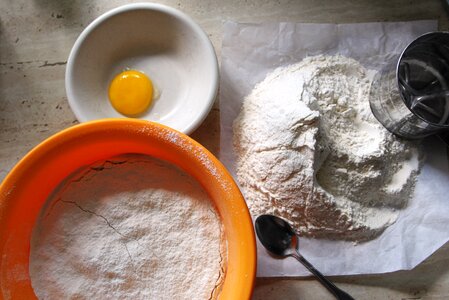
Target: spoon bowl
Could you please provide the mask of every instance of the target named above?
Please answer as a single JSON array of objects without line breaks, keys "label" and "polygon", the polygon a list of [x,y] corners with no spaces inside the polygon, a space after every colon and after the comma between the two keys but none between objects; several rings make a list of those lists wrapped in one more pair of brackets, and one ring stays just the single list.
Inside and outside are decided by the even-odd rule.
[{"label": "spoon bowl", "polygon": [[257,218],[255,224],[255,229],[258,237],[261,242],[268,251],[277,256],[290,256],[293,251],[298,250],[298,240],[294,232],[289,223],[284,220],[280,218],[269,215],[262,215]]}]

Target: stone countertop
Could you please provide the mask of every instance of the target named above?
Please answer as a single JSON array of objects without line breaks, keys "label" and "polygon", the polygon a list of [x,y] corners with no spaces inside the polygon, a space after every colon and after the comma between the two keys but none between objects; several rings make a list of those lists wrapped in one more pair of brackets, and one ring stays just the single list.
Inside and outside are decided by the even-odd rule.
[{"label": "stone countertop", "polygon": [[[64,75],[68,54],[74,42],[85,26],[102,13],[119,5],[139,1],[107,0],[82,1],[78,0],[6,0],[0,2],[0,180],[2,180],[19,159],[40,142],[51,135],[78,122],[68,106],[64,85]],[[276,22],[283,21],[321,23],[343,23],[437,19],[441,30],[449,30],[449,16],[442,0],[419,1],[415,0],[362,0],[358,1],[342,0],[337,1],[311,0],[249,0],[245,1],[231,0],[216,1],[206,0],[174,1],[156,1],[182,10],[199,23],[209,36],[220,60],[223,21],[229,20],[240,22]],[[425,261],[413,270],[379,275],[333,277],[334,282],[357,299],[449,299],[449,245],[445,245]],[[314,278],[290,279],[257,279],[253,299],[334,299]],[[215,154],[219,153],[219,115],[217,98],[214,107],[205,121],[191,136]]]}]

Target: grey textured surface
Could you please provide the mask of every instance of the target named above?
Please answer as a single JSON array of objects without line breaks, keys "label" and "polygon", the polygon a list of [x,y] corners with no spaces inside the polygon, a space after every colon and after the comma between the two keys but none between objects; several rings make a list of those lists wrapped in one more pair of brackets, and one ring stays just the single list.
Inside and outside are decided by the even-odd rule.
[{"label": "grey textured surface", "polygon": [[[0,180],[2,180],[19,159],[42,140],[63,129],[77,123],[67,103],[64,86],[64,75],[67,58],[72,45],[85,26],[95,18],[109,9],[134,1],[111,0],[73,1],[51,0],[2,0],[0,4]],[[243,1],[231,0],[215,1],[157,1],[184,11],[200,24],[209,36],[220,59],[222,23],[226,20],[241,22],[262,22],[285,21],[321,23],[341,23],[437,19],[442,30],[449,29],[449,19],[443,1],[437,0],[420,1],[414,0],[376,0],[351,1],[295,0],[289,1],[253,0]],[[335,277],[334,281],[357,299],[449,299],[449,245],[446,245],[413,270],[370,276]],[[334,299],[331,295],[312,278],[300,279],[258,279],[253,299]],[[192,136],[215,154],[219,152],[219,120],[218,107],[216,104],[205,122]]]}]

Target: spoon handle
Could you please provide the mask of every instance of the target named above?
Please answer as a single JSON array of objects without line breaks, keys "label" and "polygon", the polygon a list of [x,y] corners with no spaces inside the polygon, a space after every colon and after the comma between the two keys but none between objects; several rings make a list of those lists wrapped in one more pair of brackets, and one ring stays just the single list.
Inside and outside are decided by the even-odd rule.
[{"label": "spoon handle", "polygon": [[291,256],[295,258],[305,266],[312,274],[316,276],[319,280],[337,299],[342,300],[355,300],[351,296],[342,290],[337,287],[323,275],[310,263],[301,255],[298,253],[292,253]]}]

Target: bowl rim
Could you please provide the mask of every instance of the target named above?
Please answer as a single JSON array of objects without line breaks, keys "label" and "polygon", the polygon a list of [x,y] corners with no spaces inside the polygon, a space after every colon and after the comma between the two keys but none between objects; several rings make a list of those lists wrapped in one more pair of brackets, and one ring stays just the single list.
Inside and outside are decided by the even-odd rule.
[{"label": "bowl rim", "polygon": [[185,128],[179,128],[178,130],[186,134],[190,134],[198,128],[206,118],[212,108],[218,93],[219,77],[219,69],[217,57],[213,45],[205,32],[191,17],[179,10],[169,6],[157,3],[136,3],[126,4],[112,9],[102,14],[95,19],[87,26],[83,30],[76,40],[70,51],[67,62],[65,73],[65,87],[67,99],[70,107],[79,122],[85,122],[93,120],[86,118],[80,105],[75,95],[73,72],[78,54],[86,38],[100,25],[112,17],[126,12],[138,10],[150,10],[159,11],[172,16],[186,23],[195,33],[199,37],[201,44],[209,55],[203,57],[209,67],[210,65],[212,83],[206,97],[207,103],[200,111],[197,118],[192,120]]},{"label": "bowl rim", "polygon": [[[44,204],[46,198],[57,185],[49,187],[41,204],[34,204],[39,197],[34,190],[27,193],[33,193],[33,202],[26,198],[23,191],[30,183],[35,185],[43,183],[35,183],[36,175],[50,173],[48,165],[55,164],[55,160],[62,159],[52,157],[56,153],[62,157],[71,157],[65,151],[69,146],[75,148],[74,152],[79,151],[76,143],[86,144],[90,147],[98,146],[97,142],[98,136],[109,141],[121,135],[127,141],[137,140],[142,144],[159,149],[167,149],[179,156],[174,159],[181,161],[188,160],[194,161],[193,169],[203,173],[205,179],[201,179],[174,162],[166,160],[182,168],[200,182],[208,193],[212,202],[216,204],[220,202],[219,206],[231,208],[232,214],[225,216],[221,215],[220,207],[217,207],[223,223],[226,237],[228,259],[220,299],[250,299],[255,281],[257,260],[255,235],[251,218],[243,197],[237,185],[227,170],[216,157],[200,144],[188,136],[167,126],[148,121],[132,119],[104,119],[83,123],[70,127],[48,138],[33,149],[18,162],[0,185],[0,236],[5,237],[0,240],[0,278],[3,283],[0,286],[0,296],[10,294],[20,293],[28,298],[34,295],[28,274],[27,283],[22,277],[16,278],[10,270],[19,266],[17,260],[25,261],[28,268],[28,257],[24,258],[23,249],[29,249],[32,228],[35,220],[13,220],[19,210],[18,203],[24,203],[35,206],[35,210],[40,211]],[[71,173],[76,170],[75,165],[79,168],[81,163],[76,161],[70,168],[71,172],[66,172],[65,178],[58,175],[58,184]],[[8,254],[15,246],[23,250],[14,263],[14,255]],[[219,201],[211,196],[210,192],[212,188],[218,189],[217,193],[224,196]],[[208,180],[212,181],[208,187],[203,184]],[[23,222],[24,226],[17,226],[16,222]],[[164,159],[155,154],[155,158]],[[233,225],[226,229],[226,224]],[[20,184],[25,187],[21,191]],[[33,168],[38,170],[33,174]],[[23,238],[11,239],[18,236]],[[149,154],[144,152],[136,153]],[[39,169],[43,170],[40,174]]]}]

